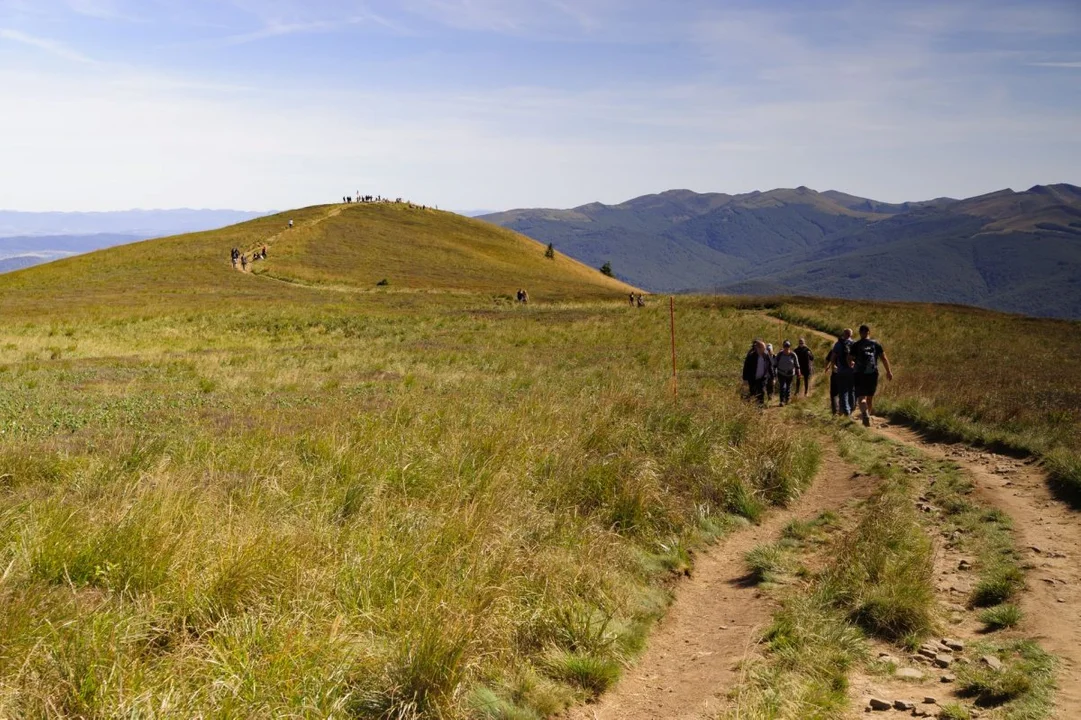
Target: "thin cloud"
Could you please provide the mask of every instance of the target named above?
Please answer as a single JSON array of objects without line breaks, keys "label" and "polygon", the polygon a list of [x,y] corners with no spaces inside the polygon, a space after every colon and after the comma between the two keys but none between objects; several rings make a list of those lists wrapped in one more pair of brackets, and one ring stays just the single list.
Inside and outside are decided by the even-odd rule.
[{"label": "thin cloud", "polygon": [[1038,62],[1028,64],[1034,67],[1063,68],[1070,68],[1081,69],[1081,61],[1075,61],[1073,62]]},{"label": "thin cloud", "polygon": [[20,31],[7,28],[0,28],[0,39],[32,47],[63,59],[84,64],[99,64],[96,60],[58,41],[28,34]]}]

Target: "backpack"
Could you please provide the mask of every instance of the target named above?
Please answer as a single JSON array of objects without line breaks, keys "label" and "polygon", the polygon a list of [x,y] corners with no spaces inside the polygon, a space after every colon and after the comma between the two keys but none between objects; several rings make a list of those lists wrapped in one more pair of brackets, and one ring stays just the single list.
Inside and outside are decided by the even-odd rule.
[{"label": "backpack", "polygon": [[877,342],[870,340],[858,342],[853,348],[854,349],[855,371],[860,374],[874,374],[878,372],[877,367],[877,360],[879,353],[879,346]]}]

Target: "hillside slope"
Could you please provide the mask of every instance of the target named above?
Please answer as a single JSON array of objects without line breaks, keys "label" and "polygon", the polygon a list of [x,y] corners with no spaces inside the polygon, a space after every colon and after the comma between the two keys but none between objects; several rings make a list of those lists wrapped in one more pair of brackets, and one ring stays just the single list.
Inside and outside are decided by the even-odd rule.
[{"label": "hillside slope", "polygon": [[[385,278],[391,290],[439,290],[511,295],[521,286],[535,299],[583,298],[622,295],[631,288],[567,257],[546,260],[543,245],[515,233],[450,213],[411,208],[407,205],[374,205],[318,206],[262,218],[218,230],[145,241],[86,254],[3,275],[0,280],[0,314],[53,313],[123,307],[138,309],[155,303],[202,307],[209,303],[263,302],[293,297],[316,301],[327,296],[326,287],[359,291],[372,289]],[[264,244],[269,245],[269,260],[254,264],[254,275],[234,271],[228,258],[232,247],[248,252]],[[295,221],[295,229],[285,230],[288,220]]]},{"label": "hillside slope", "polygon": [[484,218],[518,230],[593,264],[610,261],[618,274],[651,290],[711,290],[755,294],[803,294],[850,298],[932,301],[978,305],[1001,310],[1061,317],[1081,317],[1081,284],[1077,279],[1081,256],[1081,188],[1063,184],[1035,187],[1023,192],[1005,190],[965,200],[942,199],[891,205],[834,191],[820,193],[803,187],[734,196],[673,191],[632,200],[616,206],[588,205],[567,211],[517,210]]}]

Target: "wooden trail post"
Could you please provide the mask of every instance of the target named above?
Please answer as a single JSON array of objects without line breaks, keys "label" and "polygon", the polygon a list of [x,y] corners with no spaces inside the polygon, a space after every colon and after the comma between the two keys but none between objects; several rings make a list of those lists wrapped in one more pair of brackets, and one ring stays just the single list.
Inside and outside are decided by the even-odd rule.
[{"label": "wooden trail post", "polygon": [[676,347],[675,321],[674,306],[674,296],[670,296],[670,316],[671,338],[672,366],[672,380],[673,396],[678,398],[677,360]]}]

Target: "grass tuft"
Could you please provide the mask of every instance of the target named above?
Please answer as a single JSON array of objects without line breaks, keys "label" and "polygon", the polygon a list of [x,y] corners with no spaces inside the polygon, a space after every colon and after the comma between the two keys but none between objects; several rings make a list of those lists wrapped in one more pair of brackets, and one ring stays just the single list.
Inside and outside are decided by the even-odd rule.
[{"label": "grass tuft", "polygon": [[982,611],[979,615],[979,620],[990,630],[998,630],[1012,628],[1018,625],[1022,618],[1022,611],[1017,605],[1010,603],[1005,603],[990,607]]},{"label": "grass tuft", "polygon": [[748,570],[748,576],[756,584],[777,582],[788,570],[791,562],[785,549],[777,544],[761,544],[748,551],[744,556],[744,563]]},{"label": "grass tuft", "polygon": [[570,684],[585,691],[593,696],[599,695],[616,683],[620,676],[622,669],[617,660],[586,654],[561,651],[550,653],[543,664],[547,673],[554,678]]},{"label": "grass tuft", "polygon": [[977,704],[984,707],[1007,705],[1006,717],[1016,718],[1043,717],[1050,709],[1053,696],[1055,662],[1053,657],[1041,649],[1033,640],[1022,640],[1002,643],[983,643],[974,647],[974,653],[980,655],[995,655],[1003,662],[1004,668],[996,670],[981,662],[971,663],[958,669],[958,691],[974,699]]},{"label": "grass tuft", "polygon": [[1024,587],[1024,573],[1016,564],[1000,562],[990,566],[982,575],[972,592],[970,599],[971,604],[975,607],[989,607],[1006,603],[1014,598]]}]

